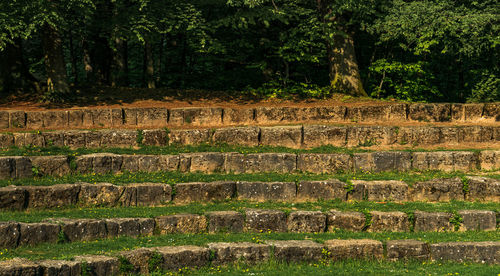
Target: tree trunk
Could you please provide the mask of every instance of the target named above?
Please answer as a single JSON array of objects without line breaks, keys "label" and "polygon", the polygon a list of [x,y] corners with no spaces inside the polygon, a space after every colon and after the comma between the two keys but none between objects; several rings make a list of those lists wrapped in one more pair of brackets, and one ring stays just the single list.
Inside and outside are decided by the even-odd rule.
[{"label": "tree trunk", "polygon": [[156,88],[155,84],[154,75],[154,62],[152,52],[152,46],[149,40],[146,40],[144,45],[144,49],[143,70],[143,83],[145,87],[150,88]]},{"label": "tree trunk", "polygon": [[355,96],[367,96],[367,95],[363,87],[356,58],[353,38],[352,35],[335,35],[333,41],[334,42],[327,42],[328,61],[330,83],[332,90],[348,94]]},{"label": "tree trunk", "polygon": [[114,71],[111,84],[113,87],[120,86],[128,86],[128,49],[127,40],[121,39],[119,38],[115,38],[115,49],[113,56],[113,63]]},{"label": "tree trunk", "polygon": [[84,68],[86,76],[86,81],[89,83],[93,81],[93,69],[90,58],[89,47],[88,42],[85,40],[82,41],[83,56],[83,60]]},{"label": "tree trunk", "polygon": [[44,24],[42,40],[44,51],[45,65],[47,73],[47,93],[56,93],[60,95],[69,94],[70,90],[67,82],[67,78],[61,37],[56,29],[52,26],[48,24]]}]

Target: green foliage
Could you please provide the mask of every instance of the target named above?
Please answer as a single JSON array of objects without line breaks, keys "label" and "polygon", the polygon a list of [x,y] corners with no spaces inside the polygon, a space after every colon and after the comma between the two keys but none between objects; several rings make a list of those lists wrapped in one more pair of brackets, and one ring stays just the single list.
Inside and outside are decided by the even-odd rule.
[{"label": "green foliage", "polygon": [[479,76],[478,80],[473,87],[472,92],[468,99],[469,102],[493,102],[500,101],[500,75],[489,72],[485,69]]},{"label": "green foliage", "polygon": [[329,97],[332,93],[329,87],[319,87],[318,85],[305,83],[297,83],[292,81],[288,81],[288,85],[285,86],[277,81],[272,81],[264,84],[262,87],[255,89],[248,89],[249,93],[250,93],[257,97],[262,98],[268,98],[289,99],[297,97],[302,98],[313,98],[324,99]]},{"label": "green foliage", "polygon": [[151,256],[148,262],[148,263],[149,272],[160,272],[162,269],[163,258],[161,254],[157,252],[154,252]]}]

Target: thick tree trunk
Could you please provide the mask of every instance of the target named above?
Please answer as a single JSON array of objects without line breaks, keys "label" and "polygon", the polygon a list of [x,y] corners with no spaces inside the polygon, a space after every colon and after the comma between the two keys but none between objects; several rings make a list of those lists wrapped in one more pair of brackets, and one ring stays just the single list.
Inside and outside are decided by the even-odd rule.
[{"label": "thick tree trunk", "polygon": [[335,35],[333,41],[334,42],[327,42],[328,60],[330,84],[333,90],[339,92],[356,96],[368,96],[363,88],[355,53],[354,42],[351,35],[344,36],[342,35]]},{"label": "thick tree trunk", "polygon": [[52,26],[48,24],[44,24],[42,40],[44,51],[45,65],[47,73],[47,92],[52,93],[54,92],[60,95],[69,94],[70,90],[69,86],[67,82],[67,77],[63,53],[62,40],[57,30]]},{"label": "thick tree trunk", "polygon": [[118,86],[128,86],[128,49],[127,40],[116,38],[114,44],[115,42],[115,50],[113,54],[113,69],[112,80],[111,85],[115,87]]},{"label": "thick tree trunk", "polygon": [[144,45],[144,49],[143,70],[143,83],[145,87],[150,88],[156,88],[154,77],[154,64],[152,48],[150,41],[146,40]]}]

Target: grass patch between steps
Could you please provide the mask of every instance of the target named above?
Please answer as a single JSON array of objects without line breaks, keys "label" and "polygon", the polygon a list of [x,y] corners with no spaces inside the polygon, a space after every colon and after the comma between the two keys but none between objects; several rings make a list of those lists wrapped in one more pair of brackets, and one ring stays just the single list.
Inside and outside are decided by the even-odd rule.
[{"label": "grass patch between steps", "polygon": [[[363,152],[374,152],[375,150],[362,149],[358,147],[339,147],[328,145],[318,147],[310,149],[294,149],[285,147],[267,146],[257,146],[253,147],[223,144],[201,144],[199,145],[184,145],[154,146],[141,146],[137,148],[87,148],[71,149],[67,147],[48,146],[48,147],[29,146],[17,147],[15,146],[0,150],[0,156],[34,156],[57,155],[81,155],[95,153],[135,154],[158,155],[187,153],[200,152],[234,152],[246,154],[253,153],[340,153],[351,154]],[[391,150],[383,150],[386,151],[427,152],[432,151],[454,151],[450,149],[439,148],[431,150],[427,149],[411,148],[413,149]],[[475,149],[461,149],[458,151],[472,151],[476,152],[481,150]]]},{"label": "grass patch between steps", "polygon": [[321,243],[327,240],[334,239],[370,239],[379,240],[383,242],[390,240],[413,239],[431,243],[444,242],[469,241],[497,241],[500,231],[482,232],[452,232],[440,233],[436,232],[402,233],[382,233],[352,232],[339,230],[331,233],[234,233],[230,234],[226,233],[214,234],[173,234],[134,238],[123,236],[117,238],[83,242],[62,243],[58,244],[50,243],[43,244],[36,246],[25,246],[14,249],[4,249],[0,251],[0,260],[3,260],[18,257],[36,260],[39,259],[70,259],[77,255],[95,254],[99,255],[108,254],[112,255],[117,252],[125,250],[131,250],[142,247],[173,246],[190,245],[205,246],[209,243],[214,242],[248,242],[272,240],[312,240]]},{"label": "grass patch between steps", "polygon": [[0,180],[0,187],[11,185],[24,186],[32,185],[37,186],[83,182],[93,183],[104,182],[120,185],[120,184],[148,182],[173,184],[177,183],[198,182],[227,181],[253,181],[276,182],[297,182],[305,180],[318,180],[337,179],[345,182],[348,180],[397,180],[404,181],[410,185],[419,181],[424,181],[437,178],[445,178],[464,177],[468,175],[478,175],[500,179],[500,174],[497,172],[480,172],[472,173],[433,171],[389,172],[382,172],[378,173],[366,172],[349,172],[333,174],[291,173],[285,174],[273,173],[240,174],[226,173],[214,173],[210,174],[198,173],[184,173],[176,171],[165,171],[163,172],[127,172],[116,174],[97,174],[93,173],[89,174],[73,174],[60,177],[49,176],[20,179],[8,179]]},{"label": "grass patch between steps", "polygon": [[343,211],[356,211],[364,213],[374,211],[401,211],[409,214],[415,211],[440,212],[444,212],[453,213],[462,210],[486,210],[500,212],[500,203],[486,203],[459,201],[436,203],[412,202],[399,203],[393,202],[385,202],[381,203],[364,201],[360,202],[346,202],[338,200],[299,203],[267,201],[258,203],[240,200],[226,201],[228,202],[197,203],[193,203],[186,205],[178,205],[170,204],[160,207],[95,207],[87,208],[81,207],[50,209],[43,210],[35,209],[24,211],[6,211],[0,212],[0,221],[39,222],[49,218],[90,218],[94,219],[142,217],[149,218],[165,215],[185,213],[194,214],[206,214],[213,211],[236,211],[244,213],[247,208],[281,210],[287,213],[298,210],[320,211],[326,212],[332,209]]}]

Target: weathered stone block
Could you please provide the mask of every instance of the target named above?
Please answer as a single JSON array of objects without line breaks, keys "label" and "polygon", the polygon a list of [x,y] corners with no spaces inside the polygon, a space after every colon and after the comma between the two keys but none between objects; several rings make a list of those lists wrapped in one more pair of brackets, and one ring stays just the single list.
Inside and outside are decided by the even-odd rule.
[{"label": "weathered stone block", "polygon": [[304,172],[319,173],[337,173],[352,170],[353,163],[350,154],[323,154],[311,153],[309,154],[299,154],[297,160],[297,170]]},{"label": "weathered stone block", "polygon": [[127,236],[135,237],[142,236],[148,236],[152,235],[155,228],[155,223],[154,219],[146,218],[111,218],[111,219],[105,219],[107,232],[108,237]]},{"label": "weathered stone block", "polygon": [[41,269],[39,265],[29,260],[25,259],[17,258],[7,260],[3,261],[0,261],[0,276],[23,275],[21,276],[28,275],[39,275],[42,273]]},{"label": "weathered stone block", "polygon": [[347,130],[347,146],[358,146],[369,147],[375,145],[391,145],[397,142],[397,135],[394,130],[394,127],[374,126],[366,126],[360,127],[356,126],[354,127],[349,127]]},{"label": "weathered stone block", "polygon": [[113,115],[112,114],[112,110],[110,109],[89,109],[84,111],[84,126],[85,124],[85,113],[88,112],[91,114],[93,127],[97,128],[110,127],[113,125],[112,120]]},{"label": "weathered stone block", "polygon": [[[100,145],[103,147],[134,147],[138,146],[137,141],[137,131],[133,130],[102,130],[98,132],[101,134],[100,139]],[[143,135],[146,136],[146,134]]]},{"label": "weathered stone block", "polygon": [[67,146],[72,149],[83,148],[86,146],[86,136],[91,132],[89,131],[65,131],[63,132],[64,140],[64,145]]},{"label": "weathered stone block", "polygon": [[9,112],[7,111],[0,111],[0,129],[8,129],[10,127],[9,122]]},{"label": "weathered stone block", "polygon": [[97,276],[104,275],[112,275],[110,276],[118,275],[120,271],[120,262],[118,258],[101,255],[87,255],[83,256],[76,256],[74,260],[81,263],[85,263],[85,266],[87,275]]},{"label": "weathered stone block", "polygon": [[122,206],[159,206],[171,201],[172,197],[172,188],[169,184],[155,183],[133,183],[135,184],[130,184],[125,187],[125,190],[119,200]]},{"label": "weathered stone block", "polygon": [[203,172],[207,173],[214,172],[220,172],[224,171],[225,158],[225,154],[216,152],[212,153],[208,152],[202,153],[194,153],[182,154],[180,158],[183,159],[190,159],[190,172]]},{"label": "weathered stone block", "polygon": [[162,258],[162,261],[160,269],[167,270],[175,270],[186,267],[197,267],[199,268],[208,265],[210,260],[210,252],[208,248],[204,248],[196,246],[177,246],[175,247],[161,247],[153,248],[156,252],[160,254]]},{"label": "weathered stone block", "polygon": [[8,179],[15,178],[15,163],[14,163],[12,158],[10,157],[0,157],[0,179]]},{"label": "weathered stone block", "polygon": [[128,272],[127,270],[126,273],[131,273],[136,274],[147,275],[150,273],[149,268],[149,264],[150,260],[154,253],[153,249],[147,248],[139,248],[139,249],[128,251],[122,251],[119,255],[126,263],[130,264],[131,268]]},{"label": "weathered stone block", "polygon": [[331,210],[327,215],[327,223],[328,231],[331,232],[335,231],[336,229],[340,229],[350,231],[362,231],[365,227],[366,218],[364,214],[360,212],[355,212]]},{"label": "weathered stone block", "polygon": [[318,261],[323,257],[322,251],[323,249],[323,245],[309,240],[288,240],[286,241],[271,241],[265,242],[274,248],[274,256],[277,260],[289,262]]},{"label": "weathered stone block", "polygon": [[78,195],[78,203],[85,206],[115,206],[123,192],[124,187],[115,185],[108,183],[98,183],[94,184],[84,183],[80,183],[80,191]]},{"label": "weathered stone block", "polygon": [[112,108],[111,111],[111,123],[112,127],[119,127],[123,126],[124,122],[123,112],[122,108]]},{"label": "weathered stone block", "polygon": [[453,178],[451,179],[435,179],[427,181],[421,182],[417,182],[413,184],[410,195],[411,195],[413,201],[425,201],[434,202],[456,200],[464,200],[463,184],[461,178]]},{"label": "weathered stone block", "polygon": [[403,127],[405,126],[397,128],[397,130],[395,130],[397,138],[396,137],[397,142],[401,145],[434,145],[442,143],[442,127],[433,127],[425,126],[421,127],[415,126]]},{"label": "weathered stone block", "polygon": [[414,104],[409,104],[409,108],[408,119],[416,121],[433,122],[445,122],[451,120],[451,104],[432,104],[412,103]]},{"label": "weathered stone block", "polygon": [[76,204],[78,199],[78,194],[80,190],[80,185],[76,184],[57,184],[59,185],[45,186],[25,186],[28,195],[28,199],[27,206],[29,208],[51,208],[68,206]]},{"label": "weathered stone block", "polygon": [[473,152],[468,152],[449,151],[445,152],[412,152],[413,160],[413,169],[422,170],[440,170],[448,172],[453,171],[469,171],[476,170],[478,166],[478,156]]},{"label": "weathered stone block", "polygon": [[370,226],[368,227],[367,231],[372,232],[405,232],[409,231],[409,226],[408,215],[402,212],[385,212],[373,211],[371,213],[372,217],[372,221]]},{"label": "weathered stone block", "polygon": [[180,183],[175,185],[176,193],[174,201],[178,202],[186,202],[205,201],[222,200],[226,200],[232,198],[236,190],[236,186],[235,182],[221,182],[214,182],[206,183],[202,182],[196,183]]},{"label": "weathered stone block", "polygon": [[459,230],[462,231],[494,231],[496,228],[496,216],[495,212],[491,211],[475,210],[462,210],[457,213],[462,217],[463,220]]},{"label": "weathered stone block", "polygon": [[424,242],[413,240],[392,240],[387,242],[387,258],[390,260],[404,260],[413,259],[422,260],[426,260],[430,258],[430,248],[428,244]]},{"label": "weathered stone block", "polygon": [[6,148],[11,147],[15,145],[14,135],[8,133],[2,134],[4,133],[0,134],[0,148]]},{"label": "weathered stone block", "polygon": [[[26,127],[26,123],[25,112],[20,110],[16,110],[12,111],[9,111],[8,114],[8,123],[11,128],[24,128]],[[1,119],[1,114],[0,117]],[[1,122],[0,125],[2,124]]]},{"label": "weathered stone block", "polygon": [[14,248],[18,246],[18,242],[20,237],[20,227],[19,223],[15,222],[0,222],[0,248]]},{"label": "weathered stone block", "polygon": [[33,246],[42,243],[57,243],[58,239],[61,228],[58,224],[48,223],[20,223],[20,233],[19,246],[27,246],[25,245]]},{"label": "weathered stone block", "polygon": [[295,154],[283,153],[268,153],[248,154],[228,153],[226,156],[226,172],[241,173],[258,173],[265,172],[288,173],[292,172],[296,170],[296,160],[297,156]]},{"label": "weathered stone block", "polygon": [[143,145],[152,146],[164,146],[168,145],[169,140],[167,131],[163,129],[156,129],[152,130],[144,130],[143,133],[143,139],[142,143]]},{"label": "weathered stone block", "polygon": [[328,145],[340,147],[345,145],[347,140],[347,128],[345,127],[334,126],[316,125],[303,125],[303,135],[304,135],[302,147],[309,148],[319,147],[324,145]]},{"label": "weathered stone block", "polygon": [[324,243],[334,260],[359,259],[366,259],[370,258],[375,259],[383,259],[383,251],[384,251],[382,242],[373,240],[364,239],[360,239],[356,240],[355,239],[351,240],[328,240]]},{"label": "weathered stone block", "polygon": [[246,224],[245,228],[251,232],[269,232],[267,231],[276,232],[286,232],[287,228],[287,219],[285,213],[281,211],[275,210],[246,210]]},{"label": "weathered stone block", "polygon": [[47,129],[61,128],[69,126],[68,125],[68,113],[69,112],[60,110],[62,111],[57,110],[59,111],[46,111],[42,112],[43,123],[43,127]]},{"label": "weathered stone block", "polygon": [[70,174],[71,170],[67,156],[32,156],[28,158],[30,158],[32,166],[35,168],[39,176],[45,175],[46,176],[61,176],[65,175]]},{"label": "weathered stone block", "polygon": [[496,202],[500,202],[500,180],[494,179],[475,176],[467,176],[466,179],[467,179],[469,191],[467,195],[467,199],[472,200],[489,201]]},{"label": "weathered stone block", "polygon": [[260,129],[257,127],[236,127],[234,128],[226,128],[216,129],[212,137],[212,142],[222,144],[240,145],[249,146],[255,146],[259,145],[259,137]]},{"label": "weathered stone block", "polygon": [[15,146],[20,147],[28,146],[31,147],[44,147],[46,146],[44,137],[43,136],[41,132],[37,131],[38,132],[30,133],[32,132],[24,133],[14,133],[14,140]]},{"label": "weathered stone block", "polygon": [[500,151],[488,150],[484,150],[486,151],[481,151],[479,154],[479,167],[483,170],[495,170],[500,169]]},{"label": "weathered stone block", "polygon": [[305,121],[311,121],[330,122],[328,123],[335,122],[341,122],[345,120],[345,116],[347,112],[347,107],[345,106],[333,105],[335,106],[313,107],[308,108],[309,112],[309,116],[307,117]]},{"label": "weathered stone block", "polygon": [[431,244],[431,257],[433,260],[442,261],[467,262],[472,262],[496,264],[500,263],[500,242],[446,242],[442,243]]},{"label": "weathered stone block", "polygon": [[370,153],[355,153],[353,158],[354,162],[354,169],[358,171],[380,172],[387,171],[406,171],[411,169],[412,161],[412,156],[410,152],[372,152]]},{"label": "weathered stone block", "polygon": [[235,211],[217,211],[208,213],[208,220],[209,222],[208,226],[208,230],[210,233],[221,232],[243,232],[244,220],[245,220],[243,214]]},{"label": "weathered stone block", "polygon": [[31,163],[31,161],[29,157],[14,156],[15,157],[9,157],[13,160],[12,161],[15,166],[15,177],[18,178],[25,178],[32,177],[33,175],[33,167]]},{"label": "weathered stone block", "polygon": [[255,119],[257,123],[262,124],[290,123],[295,123],[301,120],[299,112],[301,108],[291,107],[257,107],[255,113]]},{"label": "weathered stone block", "polygon": [[193,145],[206,143],[210,142],[211,134],[209,129],[194,129],[190,130],[171,130],[168,135],[170,144],[179,145]]},{"label": "weathered stone block", "polygon": [[204,126],[211,126],[222,125],[222,108],[199,108],[178,108],[170,110],[169,125],[181,125]]},{"label": "weathered stone block", "polygon": [[482,115],[482,119],[491,122],[499,122],[500,120],[500,104],[496,103],[486,103],[484,106],[483,112]]},{"label": "weathered stone block", "polygon": [[360,200],[377,201],[406,201],[408,197],[408,185],[401,181],[390,180],[374,181],[370,181],[352,180],[353,187],[353,191],[347,195],[350,200],[355,200],[362,201]]},{"label": "weathered stone block", "polygon": [[29,129],[34,129],[38,130],[43,129],[43,119],[42,112],[34,111],[30,111],[26,112],[26,127]]},{"label": "weathered stone block", "polygon": [[207,228],[207,220],[205,216],[196,215],[192,214],[176,214],[178,215],[161,216],[155,218],[156,226],[162,234],[179,233],[198,233],[205,232]]},{"label": "weathered stone block", "polygon": [[264,261],[269,259],[270,253],[270,246],[265,244],[258,244],[246,242],[230,243],[221,242],[217,243],[212,243],[208,244],[209,248],[214,254],[214,258],[211,263],[215,265],[227,264],[239,261],[243,261],[248,263],[253,264]]},{"label": "weathered stone block", "polygon": [[83,127],[83,116],[84,112],[81,110],[69,110],[68,113],[68,127],[71,128],[76,128]]},{"label": "weathered stone block", "polygon": [[9,186],[5,187],[0,187],[0,210],[24,210],[27,196],[26,191],[23,187]]},{"label": "weathered stone block", "polygon": [[302,132],[302,126],[280,126],[276,127],[261,127],[261,135],[260,144],[268,146],[279,146],[291,148],[301,148]]},{"label": "weathered stone block", "polygon": [[69,242],[80,241],[91,241],[106,238],[107,236],[106,222],[102,220],[90,219],[60,219],[53,222],[62,222],[63,224],[62,229],[65,236]]},{"label": "weathered stone block", "polygon": [[324,232],[326,227],[326,215],[319,211],[297,211],[289,214],[287,222],[289,232],[308,233],[315,233]]},{"label": "weathered stone block", "polygon": [[332,179],[333,180],[319,181],[302,181],[298,184],[297,189],[297,199],[302,200],[332,200],[337,199],[346,200],[347,196],[346,183],[342,182],[338,180]]},{"label": "weathered stone block", "polygon": [[253,123],[254,121],[254,109],[250,108],[224,108],[223,113],[223,121],[224,125],[248,125]]},{"label": "weathered stone block", "polygon": [[415,211],[414,215],[415,219],[415,223],[414,230],[416,232],[429,232],[434,231],[432,232],[454,231],[454,225],[452,225],[450,221],[454,214],[449,213],[437,212],[429,212]]},{"label": "weathered stone block", "polygon": [[296,184],[292,182],[237,182],[236,184],[237,194],[239,199],[258,200],[262,201],[267,200],[277,200],[284,201],[293,200],[296,195]]},{"label": "weathered stone block", "polygon": [[179,169],[180,157],[177,155],[161,155],[159,156],[158,157],[158,162],[159,170],[164,171],[176,171]]},{"label": "weathered stone block", "polygon": [[63,132],[59,131],[55,132],[44,132],[40,134],[43,138],[44,141],[44,145],[48,147],[52,146],[63,147],[64,145],[64,137]]},{"label": "weathered stone block", "polygon": [[168,109],[159,107],[150,107],[146,108],[136,108],[136,112],[137,126],[140,127],[162,127],[167,125],[168,115]]},{"label": "weathered stone block", "polygon": [[42,275],[81,275],[81,265],[78,261],[55,260],[43,260],[38,263],[40,266],[42,271]]}]

